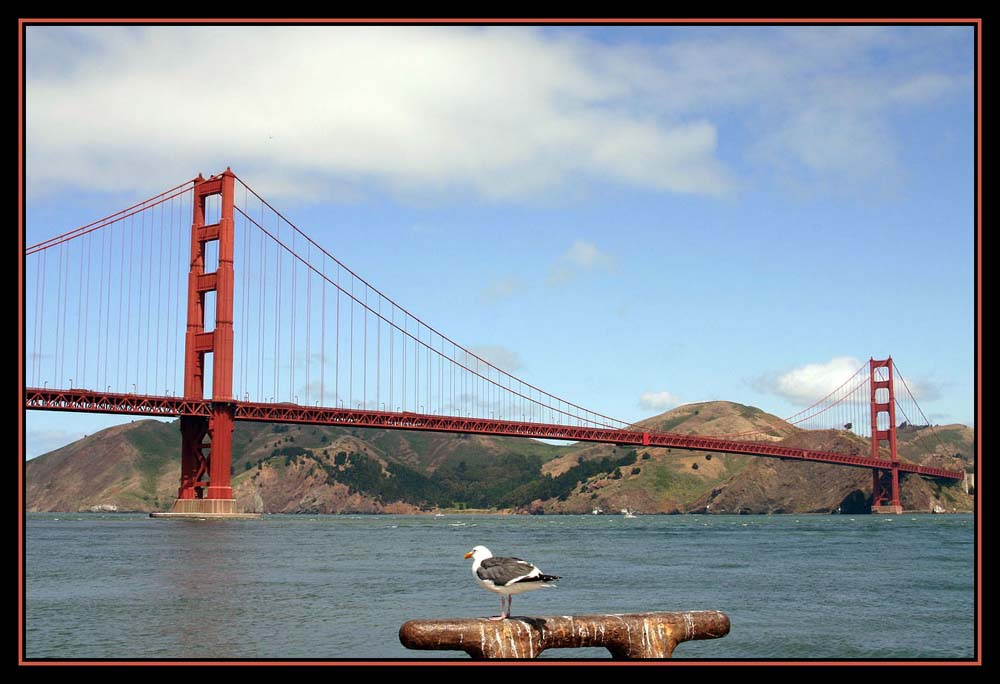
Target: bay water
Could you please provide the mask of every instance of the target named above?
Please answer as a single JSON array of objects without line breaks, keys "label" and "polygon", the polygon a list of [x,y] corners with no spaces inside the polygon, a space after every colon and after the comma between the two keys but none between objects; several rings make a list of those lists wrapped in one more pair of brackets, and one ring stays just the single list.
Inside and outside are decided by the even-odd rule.
[{"label": "bay water", "polygon": [[[466,658],[464,653],[409,651],[398,642],[398,629],[406,620],[499,614],[499,598],[476,585],[464,554],[481,543],[498,555],[517,555],[562,578],[557,586],[514,597],[513,615],[559,615],[650,611],[723,610],[733,626],[724,639],[680,643],[673,657],[699,659],[961,659],[974,657],[974,521],[971,515],[848,516],[844,515],[707,516],[510,516],[506,515],[380,516],[269,515],[248,521],[189,521],[154,519],[138,514],[28,514],[26,522],[26,654],[29,658],[220,659],[290,658],[307,659]],[[603,658],[609,655],[602,649],[548,650],[546,658]]]}]

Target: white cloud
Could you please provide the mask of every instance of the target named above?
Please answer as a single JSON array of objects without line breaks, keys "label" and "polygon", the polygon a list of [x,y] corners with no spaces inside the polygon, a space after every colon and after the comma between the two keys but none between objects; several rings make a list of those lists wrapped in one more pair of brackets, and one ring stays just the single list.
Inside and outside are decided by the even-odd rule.
[{"label": "white cloud", "polygon": [[400,192],[470,189],[483,197],[498,199],[541,193],[579,175],[678,192],[720,194],[729,186],[723,166],[715,157],[715,126],[699,117],[659,117],[628,111],[629,88],[607,66],[616,48],[567,37],[554,37],[534,28],[384,27],[32,27],[28,32],[27,137],[29,182],[34,189],[65,184],[105,190],[160,185],[204,171],[213,173],[228,164],[265,192],[313,197],[325,186],[357,185],[373,180]]},{"label": "white cloud", "polygon": [[523,363],[518,353],[515,351],[499,345],[480,345],[468,347],[469,351],[502,370],[511,373],[523,368]]},{"label": "white cloud", "polygon": [[598,271],[606,271],[612,269],[615,264],[614,257],[602,251],[594,244],[586,241],[576,240],[565,253],[561,255],[551,267],[548,279],[549,285],[559,285],[567,283],[586,273]]},{"label": "white cloud", "polygon": [[[783,373],[767,374],[750,381],[750,385],[759,392],[778,395],[799,406],[809,406],[841,387],[864,363],[852,356],[840,356],[827,362],[807,364]],[[904,380],[915,400],[922,402],[937,400],[942,396],[940,384],[924,378]],[[909,406],[910,398],[898,374],[895,379],[895,396],[901,408]],[[871,400],[868,396],[859,394],[848,397],[845,401],[866,404]],[[919,415],[909,416],[909,420],[921,420]],[[862,377],[867,377],[867,363]]]},{"label": "white cloud", "polygon": [[663,94],[659,106],[678,113],[697,113],[716,124],[716,129],[731,138],[731,130],[721,119],[736,114],[751,137],[745,150],[756,169],[773,171],[784,180],[829,191],[895,185],[902,173],[894,122],[899,113],[927,107],[963,91],[971,99],[972,73],[954,65],[963,62],[955,55],[972,50],[972,33],[960,27],[941,27],[938,31],[898,27],[744,27],[727,31],[708,28],[685,31],[681,39],[662,45],[644,67],[630,71],[627,60],[622,60],[623,77],[643,80],[647,86],[636,86],[638,95],[656,99],[655,90]]},{"label": "white cloud", "polygon": [[809,179],[827,179],[842,186],[854,188],[863,187],[865,183],[875,182],[883,189],[892,189],[897,180],[899,170],[895,145],[885,123],[854,107],[823,104],[802,108],[788,116],[784,126],[761,137],[754,148],[754,153],[759,155],[789,180],[806,170]]},{"label": "white cloud", "polygon": [[267,196],[334,199],[363,197],[373,183],[404,195],[461,190],[494,200],[541,195],[585,181],[625,184],[659,191],[721,196],[741,185],[727,162],[748,153],[754,178],[762,167],[827,189],[836,183],[865,184],[901,173],[892,117],[960,93],[971,94],[972,75],[965,66],[973,34],[968,27],[681,27],[619,34],[614,41],[585,38],[581,32],[523,27],[96,27],[32,26],[27,31],[27,168],[29,193],[54,192],[65,186],[118,191],[157,190],[200,171],[217,172],[228,164]]},{"label": "white cloud", "polygon": [[848,356],[834,357],[829,362],[808,364],[779,375],[762,377],[752,383],[756,390],[778,395],[797,405],[808,406],[827,395],[839,387],[861,367],[862,362],[858,359]]},{"label": "white cloud", "polygon": [[648,391],[642,393],[639,399],[639,406],[644,409],[655,410],[664,410],[677,405],[681,403],[680,398],[668,391],[652,392]]}]

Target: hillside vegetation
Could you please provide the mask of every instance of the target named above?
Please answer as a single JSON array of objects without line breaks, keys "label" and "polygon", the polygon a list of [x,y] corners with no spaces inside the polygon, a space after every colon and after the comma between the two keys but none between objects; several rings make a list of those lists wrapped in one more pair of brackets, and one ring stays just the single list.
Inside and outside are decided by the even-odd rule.
[{"label": "hillside vegetation", "polygon": [[[865,511],[870,499],[871,477],[867,470],[773,459],[658,448],[631,448],[585,443],[555,446],[528,439],[421,432],[239,422],[233,434],[233,486],[239,504],[246,510],[293,513],[406,512],[469,508],[541,513],[588,513],[596,507],[612,513],[625,508],[647,513],[753,513]],[[180,437],[177,423],[139,420],[91,435],[26,463],[27,509],[35,511],[75,511],[110,502],[125,510],[165,510],[171,506],[178,488]],[[754,438],[798,447],[846,453],[869,453],[869,442],[847,431],[802,431],[754,407],[723,401],[685,405],[638,423],[647,430],[722,436],[755,434]],[[899,430],[899,453],[906,460],[973,472],[973,430],[961,425],[908,427]],[[972,500],[961,485],[944,485],[908,475],[902,483],[903,506],[915,510],[971,510]]]}]

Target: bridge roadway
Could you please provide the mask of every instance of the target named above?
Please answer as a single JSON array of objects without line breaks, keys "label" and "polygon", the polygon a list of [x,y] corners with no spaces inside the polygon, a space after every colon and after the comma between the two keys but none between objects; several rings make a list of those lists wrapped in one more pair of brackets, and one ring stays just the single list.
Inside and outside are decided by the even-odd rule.
[{"label": "bridge roadway", "polygon": [[[233,401],[236,420],[461,433],[608,443],[625,446],[645,446],[707,451],[826,463],[843,466],[887,470],[895,467],[901,472],[958,481],[964,478],[964,472],[923,466],[902,461],[895,463],[870,457],[781,446],[773,443],[729,440],[710,437],[632,430],[565,425],[481,418],[444,416],[404,412],[392,412],[336,407],[312,407],[289,403],[262,403]],[[182,415],[211,416],[213,401],[188,399],[180,397],[96,392],[88,389],[61,390],[44,388],[28,388],[24,391],[26,409],[139,415],[150,417],[178,417]]]}]

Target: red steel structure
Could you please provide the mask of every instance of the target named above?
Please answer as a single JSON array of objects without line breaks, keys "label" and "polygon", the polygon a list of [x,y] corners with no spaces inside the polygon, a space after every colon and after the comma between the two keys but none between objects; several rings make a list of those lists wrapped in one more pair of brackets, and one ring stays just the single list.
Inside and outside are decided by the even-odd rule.
[{"label": "red steel structure", "polygon": [[[880,470],[886,467],[886,460],[875,455],[870,457],[781,446],[764,442],[744,441],[670,433],[533,423],[488,419],[372,411],[340,408],[310,407],[285,404],[262,404],[237,401],[227,405],[234,407],[234,420],[441,432],[593,442],[630,446],[643,446],[697,450],[804,461]],[[29,409],[99,413],[115,413],[154,417],[199,417],[207,419],[213,415],[214,402],[207,400],[192,400],[185,398],[99,393],[82,390],[47,390],[34,388],[27,391],[26,404]],[[960,480],[965,476],[960,472],[897,461],[890,467],[897,471],[944,479]]]},{"label": "red steel structure", "polygon": [[[225,173],[206,180],[201,175],[194,181],[190,268],[188,279],[187,328],[185,341],[184,398],[190,401],[203,400],[206,354],[213,355],[212,400],[209,415],[181,414],[182,454],[181,479],[175,512],[236,513],[235,501],[230,483],[232,440],[235,412],[232,394],[234,285],[234,175],[228,167]],[[205,224],[206,200],[215,194],[221,197],[221,217],[217,223]],[[206,294],[215,292],[214,331],[205,331]],[[207,247],[212,241],[218,244],[218,268],[210,274],[205,271]],[[205,504],[194,502],[205,499]]]},{"label": "red steel structure", "polygon": [[[758,432],[708,437],[653,431],[590,411],[522,381],[425,324],[351,271],[310,239],[228,169],[220,175],[197,178],[103,219],[27,248],[36,276],[29,374],[36,383],[24,391],[27,409],[179,417],[182,439],[180,485],[173,512],[187,514],[237,514],[231,481],[232,431],[236,420],[544,438],[720,452],[824,463],[873,470],[873,512],[900,512],[899,473],[960,481],[963,472],[899,461],[897,450],[897,406],[909,422],[921,411],[907,388],[900,399],[894,386],[897,370],[891,358],[870,361],[828,396],[787,420],[799,428],[831,427],[871,437],[870,455],[809,450],[775,444],[776,436]],[[158,389],[171,383],[170,362],[180,351],[171,331],[186,319],[181,393]],[[176,268],[171,239],[183,240],[183,204],[189,196],[192,209],[185,275],[171,279],[185,262],[177,247]],[[184,285],[186,280],[186,318],[172,311]],[[211,397],[204,395],[211,354]],[[234,374],[239,368],[241,389],[234,392]],[[239,258],[243,281],[239,282],[234,264]],[[120,255],[118,270],[107,268]],[[309,393],[320,396],[311,407]]]},{"label": "red steel structure", "polygon": [[[878,460],[880,447],[883,441],[888,442],[890,461],[888,469],[873,468],[873,511],[901,513],[902,509],[899,496],[899,462],[897,448],[896,405],[893,378],[893,366],[891,357],[883,360],[871,359],[869,363],[871,401],[870,399],[872,434],[871,440],[872,458]],[[885,420],[880,420],[880,416],[886,416]]]}]

